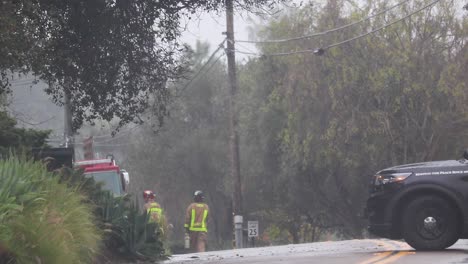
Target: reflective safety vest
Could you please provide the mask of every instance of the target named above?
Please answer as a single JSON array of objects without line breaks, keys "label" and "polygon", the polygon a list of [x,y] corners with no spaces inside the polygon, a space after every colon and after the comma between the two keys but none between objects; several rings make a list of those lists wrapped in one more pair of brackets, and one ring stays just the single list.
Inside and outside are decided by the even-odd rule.
[{"label": "reflective safety vest", "polygon": [[152,203],[150,203],[150,205],[148,209],[147,208],[147,213],[149,216],[149,220],[147,220],[151,223],[154,223],[159,222],[162,218],[163,211],[159,204],[154,202]]},{"label": "reflective safety vest", "polygon": [[187,210],[186,214],[187,212],[186,218],[187,218],[184,227],[188,227],[190,231],[199,232],[207,232],[207,224],[206,226],[209,209],[207,205],[203,203],[192,203]]}]

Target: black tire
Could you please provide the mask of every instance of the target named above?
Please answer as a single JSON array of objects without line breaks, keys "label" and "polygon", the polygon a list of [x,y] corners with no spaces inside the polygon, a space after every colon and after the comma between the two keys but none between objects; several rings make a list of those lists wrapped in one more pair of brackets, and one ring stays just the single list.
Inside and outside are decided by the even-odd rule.
[{"label": "black tire", "polygon": [[459,239],[459,238],[457,235],[452,241],[448,241],[450,242],[444,247],[447,248],[448,248],[455,244]]},{"label": "black tire", "polygon": [[454,244],[459,238],[460,223],[456,208],[446,200],[436,196],[423,196],[415,199],[408,204],[403,213],[402,223],[403,225],[403,236],[405,240],[409,245],[417,250],[439,250],[444,249]]}]

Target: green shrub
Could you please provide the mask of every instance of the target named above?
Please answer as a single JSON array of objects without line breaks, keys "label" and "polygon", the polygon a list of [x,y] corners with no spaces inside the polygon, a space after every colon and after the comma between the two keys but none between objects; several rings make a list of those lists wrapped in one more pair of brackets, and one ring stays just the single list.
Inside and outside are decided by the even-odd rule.
[{"label": "green shrub", "polygon": [[[118,259],[127,261],[144,260],[154,260],[164,258],[165,252],[161,234],[148,230],[146,212],[140,213],[138,204],[134,203],[129,195],[118,197],[114,197],[110,192],[101,190],[101,184],[96,182],[91,178],[86,178],[81,170],[63,169],[60,174],[61,178],[61,182],[67,183],[71,187],[78,188],[88,198],[88,202],[94,205],[94,213],[99,227],[103,234],[103,246],[100,258],[101,262]],[[157,226],[155,230],[160,230]]]},{"label": "green shrub", "polygon": [[14,157],[7,160],[0,160],[0,243],[8,252],[12,263],[90,263],[97,252],[101,237],[100,233],[94,222],[93,209],[90,204],[83,203],[84,197],[78,192],[77,188],[71,188],[60,182],[58,177],[46,171],[43,164],[22,160]]},{"label": "green shrub", "polygon": [[102,221],[102,226],[104,233],[104,242],[108,250],[116,255],[120,255],[128,260],[134,260],[138,259],[147,260],[156,260],[164,257],[165,251],[163,246],[162,237],[160,233],[153,232],[160,229],[156,226],[151,227],[147,225],[148,218],[145,212],[140,213],[138,209],[138,205],[133,203],[129,196],[115,197],[108,193],[103,195],[96,201],[98,218]]}]

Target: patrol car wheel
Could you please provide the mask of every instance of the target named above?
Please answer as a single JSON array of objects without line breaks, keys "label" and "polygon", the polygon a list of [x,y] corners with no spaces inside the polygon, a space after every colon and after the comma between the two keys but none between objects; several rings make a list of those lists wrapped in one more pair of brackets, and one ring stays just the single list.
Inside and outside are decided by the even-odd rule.
[{"label": "patrol car wheel", "polygon": [[415,199],[409,203],[404,211],[402,220],[403,228],[403,236],[406,242],[412,247],[418,250],[439,250],[444,249],[452,245],[458,240],[459,223],[457,216],[456,208],[447,201],[441,198],[434,196],[424,196]]}]

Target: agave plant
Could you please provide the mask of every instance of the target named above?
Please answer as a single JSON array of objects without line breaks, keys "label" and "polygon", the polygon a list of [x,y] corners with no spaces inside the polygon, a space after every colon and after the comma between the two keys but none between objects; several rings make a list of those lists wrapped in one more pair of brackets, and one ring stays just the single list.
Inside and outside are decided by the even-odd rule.
[{"label": "agave plant", "polygon": [[83,202],[84,198],[75,188],[71,188],[65,184],[60,182],[58,176],[47,172],[43,164],[12,157],[6,160],[0,160],[0,248],[4,250],[3,257],[7,256],[9,262],[22,263],[90,263],[99,248],[101,236],[94,220],[93,209],[89,204]]},{"label": "agave plant", "polygon": [[129,196],[119,197],[114,197],[110,194],[102,196],[100,201],[98,201],[99,214],[102,220],[102,224],[105,236],[105,242],[108,248],[113,250],[116,254],[124,255],[131,258],[144,259],[158,259],[164,256],[164,250],[161,236],[154,232],[154,230],[160,230],[157,227],[148,225],[148,217],[146,212],[139,213],[138,204],[133,203]]}]

